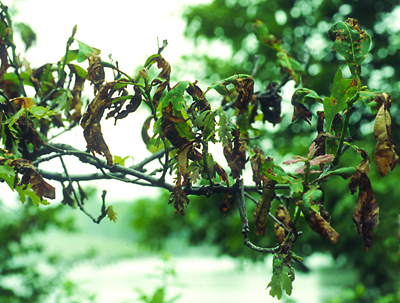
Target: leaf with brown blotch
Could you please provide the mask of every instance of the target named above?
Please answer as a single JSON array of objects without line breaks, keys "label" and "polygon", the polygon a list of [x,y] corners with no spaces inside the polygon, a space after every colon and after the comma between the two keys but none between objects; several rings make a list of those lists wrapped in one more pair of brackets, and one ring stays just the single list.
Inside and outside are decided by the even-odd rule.
[{"label": "leaf with brown blotch", "polygon": [[226,193],[223,199],[219,204],[219,209],[223,216],[225,216],[225,213],[234,203],[233,195]]},{"label": "leaf with brown blotch", "polygon": [[225,145],[223,151],[225,157],[231,170],[231,174],[234,179],[238,178],[242,174],[242,170],[244,169],[246,161],[246,146],[244,142],[240,138],[240,131],[238,126],[237,129],[232,132],[234,139],[233,141],[234,145],[232,150],[232,144]]},{"label": "leaf with brown blotch", "polygon": [[96,54],[92,54],[92,55],[88,57],[89,64],[88,69],[87,79],[95,86],[95,93],[100,87],[103,83],[105,78],[105,74],[103,65],[102,65],[100,56]]},{"label": "leaf with brown blotch", "polygon": [[250,158],[251,167],[253,172],[253,180],[258,187],[260,187],[262,182],[265,184],[269,181],[268,177],[263,174],[262,175],[261,166],[262,162],[265,158],[264,154],[258,146],[254,146],[253,150],[255,154],[252,158]]},{"label": "leaf with brown blotch", "polygon": [[275,197],[275,187],[276,181],[271,181],[265,184],[264,183],[263,191],[262,195],[256,206],[255,213],[254,211],[253,218],[255,223],[257,236],[258,234],[264,236],[267,220],[267,216],[269,212],[272,202]]},{"label": "leaf with brown blotch", "polygon": [[126,117],[131,113],[135,112],[141,104],[142,100],[142,92],[138,86],[134,86],[134,89],[135,93],[130,100],[129,104],[127,105],[125,110],[121,110],[126,100],[117,101],[112,103],[112,109],[107,115],[106,119],[109,119],[110,117],[114,117],[115,121],[115,125],[116,124],[118,119],[122,119]]},{"label": "leaf with brown blotch", "polygon": [[322,236],[330,240],[334,244],[338,242],[339,235],[331,226],[329,222],[329,218],[323,208],[318,208],[324,211],[322,216],[313,209],[313,205],[322,204],[323,198],[323,193],[321,189],[317,187],[311,187],[307,192],[303,194],[303,205],[302,212],[310,228]]},{"label": "leaf with brown blotch", "polygon": [[380,97],[383,101],[379,109],[375,119],[374,129],[374,133],[375,137],[378,141],[375,150],[374,156],[377,167],[380,174],[382,176],[386,175],[389,171],[394,169],[400,159],[396,153],[396,146],[392,138],[391,131],[391,118],[390,114],[391,96],[386,93],[381,93]]},{"label": "leaf with brown blotch", "polygon": [[22,108],[30,108],[34,106],[35,105],[34,101],[30,98],[26,97],[18,97],[11,100],[9,101],[12,102],[13,102],[17,111]]},{"label": "leaf with brown blotch", "polygon": [[[172,189],[172,193],[170,197],[170,203],[174,200],[175,200],[174,205],[175,209],[180,212],[183,217],[185,214],[184,207],[186,207],[189,203],[190,202],[185,192],[183,191],[182,186],[178,180],[176,187],[175,185]],[[179,181],[180,177],[178,177]]]},{"label": "leaf with brown blotch", "polygon": [[[290,219],[290,215],[287,210],[285,206],[281,205],[276,209],[275,216],[276,218],[285,225],[288,230],[290,230],[289,225]],[[287,235],[285,229],[275,222],[274,225],[275,232],[277,239],[278,243],[281,244],[283,243]]]},{"label": "leaf with brown blotch", "polygon": [[15,177],[16,179],[14,185],[19,186],[24,185],[26,189],[29,183],[32,189],[35,193],[40,199],[42,201],[44,197],[51,199],[55,199],[55,188],[46,182],[32,164],[31,162],[25,159],[14,159],[9,165],[14,167],[15,171],[23,175],[19,183],[18,182],[18,178],[17,173]]},{"label": "leaf with brown blotch", "polygon": [[331,244],[336,244],[338,240],[339,236],[339,235],[322,216],[321,217],[318,213],[311,209],[309,217],[306,217],[306,221],[312,230],[316,231],[319,234],[324,237],[328,239],[333,243]]},{"label": "leaf with brown blotch", "polygon": [[215,162],[214,166],[214,170],[216,171],[219,176],[220,180],[225,182],[227,185],[228,188],[229,186],[229,182],[228,177],[226,172],[219,164]]},{"label": "leaf with brown blotch", "polygon": [[70,69],[72,73],[74,73],[75,77],[75,81],[74,86],[71,92],[72,96],[73,96],[72,101],[70,107],[70,111],[74,110],[74,112],[69,117],[69,121],[76,123],[78,123],[80,120],[82,116],[81,112],[82,106],[81,96],[84,88],[84,83],[86,79],[80,76],[76,69],[76,66],[73,64],[67,64]]},{"label": "leaf with brown blotch", "polygon": [[148,66],[154,63],[157,63],[157,68],[162,69],[157,78],[152,81],[151,85],[153,86],[158,85],[158,87],[153,97],[153,105],[156,110],[162,94],[165,89],[165,88],[169,87],[171,68],[170,64],[161,56],[161,55],[157,54],[149,57],[146,62],[144,66]]},{"label": "leaf with brown blotch", "polygon": [[205,97],[202,90],[195,84],[197,84],[197,80],[195,83],[190,84],[186,90],[188,94],[192,96],[194,99],[197,98],[198,98],[198,100],[200,112],[201,113],[207,110],[211,110],[211,106],[209,102]]},{"label": "leaf with brown blotch", "polygon": [[104,113],[105,109],[110,108],[112,100],[109,96],[109,90],[113,88],[116,82],[110,82],[100,86],[97,94],[93,100],[89,105],[81,121],[81,126],[84,130],[84,136],[87,143],[87,147],[92,153],[96,152],[106,157],[108,166],[113,164],[112,156],[105,141],[101,132],[101,128],[100,121]]},{"label": "leaf with brown blotch", "polygon": [[353,176],[349,184],[349,187],[353,195],[356,191],[358,185],[359,193],[356,206],[353,215],[353,220],[356,225],[358,235],[362,236],[365,244],[365,249],[367,252],[373,243],[373,231],[378,222],[379,211],[379,207],[375,199],[372,189],[370,181],[365,172],[358,170],[357,174]]}]

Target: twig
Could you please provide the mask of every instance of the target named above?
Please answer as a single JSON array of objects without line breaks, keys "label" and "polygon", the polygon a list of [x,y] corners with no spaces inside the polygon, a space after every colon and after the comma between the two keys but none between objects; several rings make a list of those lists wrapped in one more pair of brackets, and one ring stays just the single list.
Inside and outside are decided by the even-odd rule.
[{"label": "twig", "polygon": [[259,247],[255,245],[249,240],[248,233],[250,232],[248,223],[246,210],[245,203],[245,194],[243,186],[243,180],[238,179],[235,185],[236,191],[236,199],[239,212],[241,220],[242,228],[242,232],[244,236],[244,245],[245,245],[251,249],[259,252],[270,253],[274,253],[280,249],[280,246],[279,246],[272,248],[267,248]]}]

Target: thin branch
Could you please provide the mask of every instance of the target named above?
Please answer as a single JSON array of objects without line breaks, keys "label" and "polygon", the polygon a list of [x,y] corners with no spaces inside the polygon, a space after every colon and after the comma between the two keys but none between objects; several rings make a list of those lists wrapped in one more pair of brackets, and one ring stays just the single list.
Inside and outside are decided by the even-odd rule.
[{"label": "thin branch", "polygon": [[245,245],[251,249],[259,252],[270,253],[274,253],[280,249],[280,246],[279,246],[272,248],[267,248],[259,247],[253,244],[249,239],[248,234],[250,231],[247,218],[247,214],[245,204],[245,194],[244,190],[243,181],[238,179],[235,185],[236,189],[236,199],[239,212],[241,220],[242,228],[242,232],[244,236],[244,245]]}]

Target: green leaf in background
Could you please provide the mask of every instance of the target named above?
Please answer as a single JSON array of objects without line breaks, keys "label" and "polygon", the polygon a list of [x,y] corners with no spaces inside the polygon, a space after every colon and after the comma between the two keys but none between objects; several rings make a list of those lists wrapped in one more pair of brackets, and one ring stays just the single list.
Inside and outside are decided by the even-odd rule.
[{"label": "green leaf in background", "polygon": [[29,25],[28,25],[24,23],[17,23],[15,26],[15,27],[20,34],[21,38],[25,45],[25,51],[27,51],[32,45],[36,40],[36,34]]},{"label": "green leaf in background", "polygon": [[253,31],[256,36],[256,37],[260,43],[264,45],[277,50],[281,50],[281,46],[280,41],[272,35],[269,34],[269,30],[268,29],[260,20],[256,20],[256,21],[253,25]]},{"label": "green leaf in background", "polygon": [[79,51],[77,57],[77,62],[79,63],[83,62],[91,56],[100,54],[100,51],[97,49],[91,47],[86,44],[83,43],[76,39],[74,39],[78,42],[79,46]]},{"label": "green leaf in background", "polygon": [[322,98],[313,90],[305,88],[300,88],[295,91],[293,95],[294,97],[296,94],[296,99],[294,100],[298,103],[300,103],[305,104],[303,103],[310,104],[316,102],[314,101],[321,103],[323,102]]},{"label": "green leaf in background", "polygon": [[349,79],[344,79],[341,69],[339,68],[336,74],[333,82],[333,86],[332,90],[331,97],[326,97],[323,102],[325,116],[326,126],[326,131],[331,134],[331,128],[333,120],[336,114],[346,109],[348,100],[355,95],[358,89],[356,85],[353,86],[354,82]]},{"label": "green leaf in background", "polygon": [[304,82],[304,71],[303,67],[301,63],[289,56],[285,50],[282,50],[277,53],[277,61],[278,65],[281,69],[282,70],[286,71],[295,82],[296,86]]},{"label": "green leaf in background", "polygon": [[358,21],[350,18],[345,21],[347,22],[340,21],[331,26],[328,32],[329,36],[334,43],[333,47],[336,51],[338,53],[344,57],[348,66],[353,76],[359,77],[361,73],[361,64],[363,63],[370,48],[371,40],[370,36],[366,32],[362,31]]},{"label": "green leaf in background", "polygon": [[343,167],[345,168],[340,168],[329,172],[328,174],[324,175],[317,179],[312,182],[313,183],[315,183],[327,178],[328,177],[334,175],[340,176],[344,179],[347,179],[356,173],[357,173],[357,169],[353,167]]}]

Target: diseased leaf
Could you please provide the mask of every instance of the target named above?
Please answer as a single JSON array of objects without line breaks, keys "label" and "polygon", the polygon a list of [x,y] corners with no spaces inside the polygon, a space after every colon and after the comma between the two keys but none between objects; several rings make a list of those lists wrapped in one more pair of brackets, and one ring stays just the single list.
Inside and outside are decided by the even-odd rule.
[{"label": "diseased leaf", "polygon": [[270,181],[265,183],[263,187],[263,192],[260,199],[257,204],[253,217],[255,223],[257,235],[261,235],[264,236],[267,220],[267,216],[269,212],[272,202],[275,197],[275,187],[276,181]]},{"label": "diseased leaf", "polygon": [[162,102],[162,109],[168,106],[171,101],[171,103],[173,108],[175,112],[180,112],[186,104],[186,102],[183,96],[190,82],[188,81],[180,81],[162,98],[160,102]]},{"label": "diseased leaf", "polygon": [[86,112],[84,114],[80,124],[84,131],[84,136],[87,143],[87,147],[92,153],[96,152],[106,157],[108,165],[112,165],[113,162],[111,154],[101,132],[101,128],[100,121],[103,115],[106,108],[110,108],[112,101],[108,94],[109,90],[113,88],[115,82],[111,82],[101,85],[97,94],[93,100],[89,105]]},{"label": "diseased leaf", "polygon": [[336,244],[338,240],[339,235],[330,225],[328,221],[327,221],[319,214],[313,209],[313,206],[318,204],[323,199],[323,195],[322,191],[316,188],[312,188],[306,192],[303,196],[303,206],[302,211],[307,223],[310,227],[313,230],[319,234],[332,242],[332,244]]},{"label": "diseased leaf", "polygon": [[379,109],[375,119],[374,129],[374,133],[375,137],[378,141],[375,148],[374,158],[380,174],[382,176],[386,175],[389,171],[394,169],[400,159],[396,153],[396,146],[392,138],[391,131],[391,117],[389,112],[391,103],[391,96],[386,93],[379,95],[379,96],[383,101]]},{"label": "diseased leaf", "polygon": [[158,87],[153,97],[153,105],[155,109],[157,108],[163,92],[165,88],[169,87],[171,68],[170,64],[160,55],[156,54],[151,56],[146,60],[145,67],[146,67],[157,62],[157,68],[162,69],[157,78],[152,81],[151,85],[154,86],[158,85]]},{"label": "diseased leaf", "polygon": [[245,165],[246,159],[246,146],[244,142],[240,138],[240,131],[238,127],[236,131],[231,131],[234,139],[233,141],[234,145],[232,150],[232,144],[225,145],[223,151],[226,160],[227,160],[228,164],[231,169],[231,174],[234,179],[238,178],[241,175]]},{"label": "diseased leaf", "polygon": [[[288,230],[290,230],[289,223],[291,219],[289,214],[288,211],[285,206],[281,205],[276,209],[275,216],[276,218],[285,225]],[[278,243],[281,244],[283,243],[287,235],[287,233],[284,228],[280,226],[277,222],[274,222],[274,229]]]},{"label": "diseased leaf", "polygon": [[[274,125],[280,123],[282,119],[280,115],[281,115],[281,105],[282,97],[274,90],[278,84],[277,82],[273,82],[268,84],[266,91],[260,94],[255,94],[255,97],[260,104],[263,115],[263,122],[268,121]],[[256,117],[257,111],[257,106],[254,106],[252,112],[252,116]],[[253,123],[255,118],[250,118],[253,119]]]},{"label": "diseased leaf", "polygon": [[354,86],[354,82],[349,79],[344,79],[341,69],[339,68],[335,76],[332,89],[331,97],[326,97],[323,102],[325,119],[326,123],[326,130],[328,133],[332,133],[331,129],[333,121],[336,115],[346,109],[347,105],[347,101],[356,94],[357,90],[357,86]]},{"label": "diseased leaf", "polygon": [[364,61],[370,48],[371,40],[370,36],[364,31],[363,32],[357,20],[349,18],[346,22],[340,21],[331,26],[328,32],[329,36],[334,43],[333,47],[336,51],[338,53],[344,57],[349,68],[353,76],[359,76],[361,73],[361,65]]},{"label": "diseased leaf", "polygon": [[244,74],[238,74],[225,79],[210,87],[215,90],[222,95],[227,95],[228,93],[227,85],[234,84],[236,90],[238,94],[235,102],[235,106],[239,111],[239,115],[246,109],[252,98],[254,89],[254,80],[251,76]]},{"label": "diseased leaf", "polygon": [[98,56],[100,53],[99,49],[93,48],[84,43],[79,41],[80,40],[74,39],[78,42],[79,46],[79,51],[77,57],[77,62],[79,63],[83,62],[87,59],[92,56]]},{"label": "diseased leaf", "polygon": [[182,188],[182,185],[178,181],[177,185],[172,188],[172,195],[171,193],[169,204],[173,201],[175,201],[174,204],[176,211],[180,212],[183,217],[185,214],[184,207],[186,207],[189,203],[190,202]]},{"label": "diseased leaf", "polygon": [[353,195],[355,193],[358,186],[359,194],[355,210],[353,214],[353,220],[356,225],[358,235],[362,236],[365,244],[365,249],[367,252],[373,243],[373,231],[377,224],[378,224],[379,208],[374,196],[369,178],[368,178],[366,173],[360,170],[352,178],[349,187]]}]

